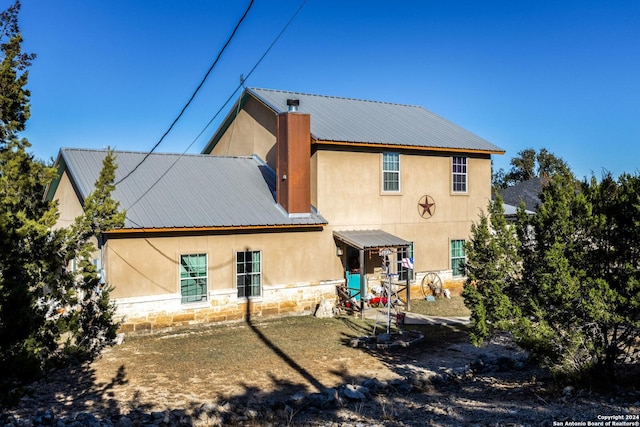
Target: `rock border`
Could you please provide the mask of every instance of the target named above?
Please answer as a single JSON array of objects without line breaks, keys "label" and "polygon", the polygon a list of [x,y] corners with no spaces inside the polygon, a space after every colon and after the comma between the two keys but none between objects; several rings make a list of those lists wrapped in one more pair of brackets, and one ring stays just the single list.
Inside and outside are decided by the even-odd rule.
[{"label": "rock border", "polygon": [[352,338],[350,342],[350,345],[355,348],[365,348],[388,349],[398,347],[409,347],[424,340],[424,335],[418,331],[402,331],[404,332],[390,333],[384,333],[374,336],[367,336]]}]

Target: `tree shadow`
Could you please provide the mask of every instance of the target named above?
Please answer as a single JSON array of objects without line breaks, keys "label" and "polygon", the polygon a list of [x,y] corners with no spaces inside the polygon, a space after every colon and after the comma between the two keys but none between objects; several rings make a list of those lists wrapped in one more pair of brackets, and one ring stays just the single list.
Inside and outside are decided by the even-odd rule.
[{"label": "tree shadow", "polygon": [[[468,326],[457,324],[445,325],[405,325],[406,330],[417,330],[423,333],[425,339],[415,345],[379,348],[375,345],[364,345],[357,347],[363,352],[375,357],[389,369],[405,380],[393,391],[393,381],[391,395],[399,398],[396,402],[404,400],[403,393],[419,406],[426,416],[425,425],[464,425],[470,423],[488,423],[492,425],[520,425],[523,421],[532,425],[551,424],[558,420],[583,421],[596,421],[601,413],[618,410],[626,413],[637,404],[637,376],[633,388],[612,390],[567,388],[564,384],[558,384],[548,370],[541,368],[505,334],[499,334],[483,346],[478,348],[471,345],[468,334]],[[360,324],[360,320],[343,319],[350,329],[368,335],[370,326]],[[343,334],[341,341],[344,346],[354,346],[354,338],[349,334]]]},{"label": "tree shadow", "polygon": [[324,387],[321,382],[289,356],[270,340],[253,322],[251,316],[251,301],[248,301],[246,305],[245,321],[249,327],[259,340],[263,343],[275,354],[292,369],[299,374],[311,385],[317,390],[322,390]]},{"label": "tree shadow", "polygon": [[89,363],[83,363],[51,371],[38,381],[29,385],[22,390],[23,396],[16,408],[2,408],[3,416],[11,413],[23,416],[31,416],[49,411],[57,416],[66,418],[77,412],[100,413],[115,415],[120,414],[122,409],[119,402],[115,397],[113,390],[128,383],[125,364],[120,366],[108,382],[97,382],[95,374],[95,370],[91,368]]},{"label": "tree shadow", "polygon": [[[382,349],[364,347],[357,350],[373,357],[396,375],[396,379],[383,381],[376,380],[376,372],[355,375],[337,359],[331,373],[338,378],[338,385],[327,387],[298,360],[282,348],[267,330],[253,320],[247,312],[246,324],[251,333],[295,374],[283,377],[268,372],[271,385],[268,390],[258,386],[251,380],[252,368],[248,365],[243,380],[239,381],[240,390],[223,394],[206,394],[195,396],[185,404],[159,407],[147,390],[132,387],[125,402],[122,391],[130,385],[128,361],[123,361],[107,381],[99,381],[95,370],[88,364],[57,371],[34,385],[17,408],[3,410],[2,424],[10,414],[28,418],[51,411],[57,419],[78,420],[79,413],[94,414],[99,420],[107,420],[116,425],[124,417],[130,418],[134,425],[162,425],[183,424],[260,426],[265,425],[315,425],[319,422],[393,426],[435,425],[446,426],[475,424],[488,425],[525,424],[539,425],[557,420],[594,420],[598,414],[618,413],[633,406],[616,395],[617,403],[611,403],[608,396],[565,394],[553,386],[547,373],[528,367],[520,371],[508,363],[501,367],[497,358],[485,358],[485,369],[473,365],[484,353],[467,354],[467,328],[458,326],[421,326],[426,340],[410,348]],[[353,337],[371,334],[373,325],[370,321],[347,317],[335,320],[344,326],[344,332],[334,338],[351,347]],[[361,399],[348,398],[343,392],[347,385],[367,386],[366,396]],[[489,350],[509,354],[511,344],[507,340],[495,342]],[[176,382],[174,392],[178,393],[184,385]],[[314,346],[311,337],[305,345]]]}]

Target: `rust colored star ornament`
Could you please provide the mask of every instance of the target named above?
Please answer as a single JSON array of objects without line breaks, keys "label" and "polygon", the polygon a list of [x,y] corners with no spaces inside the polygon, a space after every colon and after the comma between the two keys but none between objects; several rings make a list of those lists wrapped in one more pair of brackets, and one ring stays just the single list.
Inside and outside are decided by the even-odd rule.
[{"label": "rust colored star ornament", "polygon": [[432,197],[428,195],[425,195],[420,198],[418,205],[418,211],[421,217],[427,219],[431,217],[435,214],[435,203]]}]

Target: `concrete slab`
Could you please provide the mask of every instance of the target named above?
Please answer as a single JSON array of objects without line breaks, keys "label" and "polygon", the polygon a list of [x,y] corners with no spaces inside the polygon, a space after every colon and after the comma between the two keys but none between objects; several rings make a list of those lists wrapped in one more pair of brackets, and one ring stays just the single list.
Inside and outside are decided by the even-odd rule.
[{"label": "concrete slab", "polygon": [[[408,325],[424,324],[437,325],[465,325],[470,323],[470,317],[451,317],[429,316],[421,314],[403,311],[401,312],[405,314],[405,324]],[[370,319],[378,320],[378,322],[385,321],[387,314],[386,308],[366,308],[364,311],[364,317]],[[395,323],[394,317],[395,315],[392,311],[392,322]]]}]

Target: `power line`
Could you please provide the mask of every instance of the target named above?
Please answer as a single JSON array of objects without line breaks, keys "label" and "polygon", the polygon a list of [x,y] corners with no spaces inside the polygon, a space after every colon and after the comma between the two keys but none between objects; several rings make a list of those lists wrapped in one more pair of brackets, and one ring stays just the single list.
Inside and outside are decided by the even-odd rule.
[{"label": "power line", "polygon": [[234,91],[225,102],[221,108],[213,117],[207,124],[203,130],[200,135],[209,127],[221,111],[228,103],[239,89],[244,86],[244,84],[246,81],[253,73],[273,47],[293,21],[297,16],[308,0],[304,0],[283,28],[256,63],[249,72],[246,76],[242,76],[241,81]]},{"label": "power line", "polygon": [[234,29],[212,64],[191,96],[178,115],[171,124],[158,141],[153,147],[134,168],[118,181],[115,184],[116,186],[126,179],[137,170],[142,163],[151,155],[173,128],[180,119],[195,97],[204,84],[206,80],[217,64],[226,49],[234,37],[240,26],[248,14],[254,3],[254,0],[250,0],[250,2],[244,13],[236,25]]},{"label": "power line", "polygon": [[[226,107],[236,94],[244,85],[246,81],[257,68],[269,52],[281,37],[302,9],[308,0],[304,0],[288,21],[280,32],[272,42],[246,76],[241,76],[240,83],[234,90],[210,120],[189,145],[167,169],[163,174],[154,181],[152,185],[139,196],[129,207],[130,208],[134,206],[154,188],[175,165],[191,148],[195,143],[204,133],[213,122]],[[139,166],[151,153],[148,153],[142,161],[137,165]],[[124,178],[119,181],[118,182],[124,181]],[[130,172],[125,178],[132,173]]]}]

